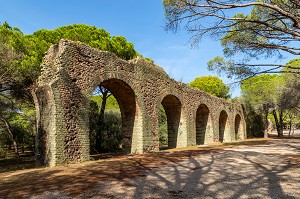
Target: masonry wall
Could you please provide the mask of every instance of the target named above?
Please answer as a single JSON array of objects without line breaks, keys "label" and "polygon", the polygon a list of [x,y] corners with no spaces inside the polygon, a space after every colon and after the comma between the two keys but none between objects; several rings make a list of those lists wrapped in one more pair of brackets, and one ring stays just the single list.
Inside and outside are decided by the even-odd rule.
[{"label": "masonry wall", "polygon": [[[42,65],[42,72],[36,88],[33,93],[36,105],[38,125],[37,142],[38,160],[40,164],[51,166],[64,163],[83,161],[89,159],[89,129],[88,112],[91,96],[97,85],[102,85],[109,89],[116,98],[120,106],[122,118],[122,130],[123,136],[122,147],[127,148],[133,153],[141,153],[159,150],[159,131],[158,116],[160,104],[164,105],[167,115],[170,147],[182,147],[196,145],[202,135],[202,143],[220,142],[246,138],[245,129],[245,117],[241,104],[230,103],[222,99],[214,97],[204,92],[188,87],[184,83],[179,83],[170,78],[163,69],[142,58],[126,61],[119,59],[112,53],[98,50],[79,43],[66,40],[61,40],[58,44],[50,47]],[[201,127],[203,116],[199,107],[207,107],[206,117],[207,127]],[[221,125],[220,118],[221,112],[227,115],[225,125]],[[219,138],[219,131],[224,128],[224,135],[221,141]]]}]

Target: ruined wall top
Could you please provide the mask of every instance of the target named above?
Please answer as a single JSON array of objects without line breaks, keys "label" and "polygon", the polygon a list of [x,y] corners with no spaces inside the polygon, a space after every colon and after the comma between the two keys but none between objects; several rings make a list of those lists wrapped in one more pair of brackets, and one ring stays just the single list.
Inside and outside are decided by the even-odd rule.
[{"label": "ruined wall top", "polygon": [[[240,106],[240,104],[234,102],[230,102],[224,99],[213,96],[207,93],[194,88],[192,88],[181,82],[178,82],[171,78],[169,76],[161,67],[147,60],[140,56],[134,59],[130,60],[124,60],[118,57],[112,53],[107,51],[103,51],[95,48],[93,48],[80,42],[76,42],[68,40],[62,39],[59,43],[51,46],[47,52],[44,58],[41,75],[38,80],[39,85],[47,84],[58,79],[61,74],[64,70],[71,70],[67,67],[75,65],[67,62],[74,62],[74,58],[77,58],[75,66],[77,68],[81,68],[80,63],[90,65],[91,62],[94,67],[91,66],[88,70],[94,71],[96,66],[97,67],[101,68],[101,71],[116,71],[123,70],[131,73],[135,73],[135,78],[139,78],[141,82],[146,79],[152,78],[159,79],[167,83],[172,85],[177,88],[182,89],[194,95],[200,94],[212,99],[220,102],[227,105],[234,105]],[[103,60],[109,60],[111,61],[108,62],[112,64],[107,65],[107,61],[104,64]],[[79,72],[77,75],[81,73]]]}]

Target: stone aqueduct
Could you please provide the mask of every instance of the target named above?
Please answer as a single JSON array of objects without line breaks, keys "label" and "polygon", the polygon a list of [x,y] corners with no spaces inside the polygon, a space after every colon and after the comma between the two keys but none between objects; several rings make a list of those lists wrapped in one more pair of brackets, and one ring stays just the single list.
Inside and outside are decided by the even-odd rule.
[{"label": "stone aqueduct", "polygon": [[122,147],[130,149],[131,153],[139,153],[155,151],[159,151],[159,130],[158,113],[161,103],[164,108],[167,116],[168,130],[168,143],[170,148],[189,146],[215,142],[232,141],[238,139],[242,140],[246,138],[245,127],[245,116],[242,106],[236,103],[232,103],[192,88],[188,88],[185,84],[174,81],[158,66],[142,58],[137,58],[129,61],[125,61],[108,52],[98,50],[79,43],[66,40],[61,40],[59,44],[51,46],[46,55],[42,67],[42,72],[33,93],[37,112],[37,159],[40,164],[51,166],[59,164],[82,161],[89,159],[89,103],[96,86],[101,85],[110,90],[117,100],[120,108],[122,120]]}]

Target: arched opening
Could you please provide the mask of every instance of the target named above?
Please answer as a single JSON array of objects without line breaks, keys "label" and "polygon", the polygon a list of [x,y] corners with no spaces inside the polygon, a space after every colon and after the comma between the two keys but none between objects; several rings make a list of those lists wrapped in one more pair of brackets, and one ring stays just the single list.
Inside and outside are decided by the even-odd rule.
[{"label": "arched opening", "polygon": [[239,140],[240,139],[241,125],[241,117],[238,113],[235,118],[235,140]]},{"label": "arched opening", "polygon": [[208,132],[208,127],[209,111],[208,107],[204,104],[202,104],[198,107],[196,115],[196,143],[197,145],[201,145],[205,143],[205,139],[206,135]]},{"label": "arched opening", "polygon": [[[134,125],[136,121],[136,115],[138,114],[136,101],[134,92],[128,84],[121,80],[117,79],[110,79],[102,82],[97,86],[95,92],[100,92],[98,98],[94,96],[92,97],[90,117],[90,138],[91,152],[93,151],[97,153],[106,152],[117,151],[121,150],[123,152],[132,152],[132,140],[134,132]],[[95,105],[98,112],[98,114],[95,114]]]},{"label": "arched opening", "polygon": [[223,110],[224,111],[221,111],[219,119],[219,140],[220,142],[224,142],[225,137],[224,137],[227,126],[227,123],[228,117],[227,113]]},{"label": "arched opening", "polygon": [[175,148],[177,147],[177,143],[178,131],[180,122],[181,112],[181,104],[178,98],[172,95],[167,95],[162,101],[161,103],[166,114],[167,120],[167,130],[168,134],[167,139],[167,148]]}]

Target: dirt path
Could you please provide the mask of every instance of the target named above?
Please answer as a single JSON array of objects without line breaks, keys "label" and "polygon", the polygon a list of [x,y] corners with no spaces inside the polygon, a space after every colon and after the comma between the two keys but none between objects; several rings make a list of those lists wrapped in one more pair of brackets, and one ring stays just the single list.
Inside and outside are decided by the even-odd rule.
[{"label": "dirt path", "polygon": [[273,140],[249,141],[234,145],[196,148],[191,148],[187,150],[173,151],[141,155],[136,155],[71,165],[61,166],[50,168],[25,170],[14,172],[8,172],[0,174],[0,198],[123,198],[243,198],[300,198],[300,139],[286,139],[282,140]]}]

